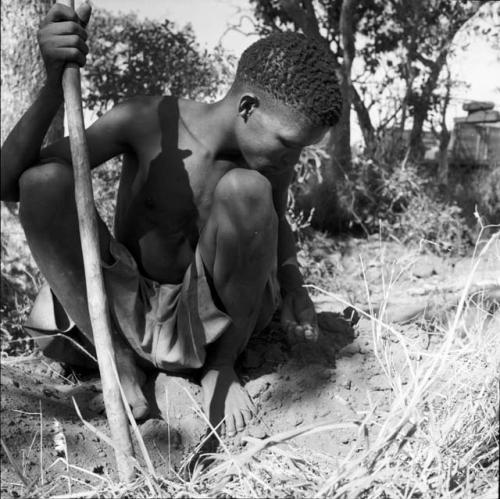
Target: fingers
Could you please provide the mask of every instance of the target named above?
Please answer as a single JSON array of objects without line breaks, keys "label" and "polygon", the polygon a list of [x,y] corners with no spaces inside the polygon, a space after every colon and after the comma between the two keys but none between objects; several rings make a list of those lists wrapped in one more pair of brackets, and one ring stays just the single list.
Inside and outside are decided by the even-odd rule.
[{"label": "fingers", "polygon": [[76,35],[84,41],[86,41],[88,37],[86,30],[79,24],[75,22],[71,21],[63,21],[61,22],[50,24],[50,28],[48,27],[45,29],[50,30],[50,35]]},{"label": "fingers", "polygon": [[69,62],[76,63],[81,66],[85,65],[86,57],[89,51],[86,43],[87,37],[85,26],[89,19],[91,10],[90,5],[84,4],[79,8],[78,13],[66,6],[61,4],[55,4],[50,10],[42,25],[38,33],[38,39],[42,54],[48,73],[58,73],[60,68],[65,64]]},{"label": "fingers", "polygon": [[53,7],[50,9],[42,23],[42,27],[53,24],[56,24],[64,22],[70,22],[81,27],[84,29],[88,23],[89,19],[90,19],[91,9],[90,5],[86,3],[82,4],[76,11],[65,5],[56,2]]},{"label": "fingers", "polygon": [[293,342],[305,340],[315,342],[319,339],[319,330],[316,324],[312,323],[301,324],[294,321],[286,321],[282,324],[284,328],[288,338],[293,344]]},{"label": "fingers", "polygon": [[50,24],[40,30],[38,36],[39,42],[42,52],[46,64],[58,64],[70,62],[74,62],[81,66],[85,65],[86,57],[89,51],[87,44],[85,42],[87,35],[84,29],[79,25],[73,22],[67,21]]},{"label": "fingers", "polygon": [[44,19],[44,23],[56,22],[61,21],[70,21],[79,22],[79,19],[74,9],[60,3],[55,3],[52,7],[47,14],[46,18]]},{"label": "fingers", "polygon": [[304,336],[306,340],[314,342],[318,341],[319,335],[319,330],[316,324],[306,324],[304,327]]},{"label": "fingers", "polygon": [[311,302],[311,306],[303,308],[298,314],[298,322],[302,327],[303,335],[306,340],[316,342],[319,336],[319,329],[317,323],[317,318],[316,313],[314,307]]},{"label": "fingers", "polygon": [[86,1],[80,5],[76,10],[76,13],[79,19],[82,26],[86,27],[90,19],[92,8],[90,4]]},{"label": "fingers", "polygon": [[80,24],[85,27],[88,23],[91,15],[92,8],[88,2],[84,2],[75,10],[61,3],[55,3],[53,7],[49,11],[43,23],[45,24],[63,21],[71,21],[75,23]]},{"label": "fingers", "polygon": [[62,47],[53,50],[53,56],[57,57],[58,60],[62,60],[68,63],[72,62],[77,64],[81,67],[85,66],[86,59],[86,55],[81,52],[76,48],[68,47]]},{"label": "fingers", "polygon": [[58,38],[58,48],[66,48],[71,49],[71,48],[75,49],[83,55],[87,55],[89,50],[87,46],[83,40],[79,36],[75,35],[63,35]]}]

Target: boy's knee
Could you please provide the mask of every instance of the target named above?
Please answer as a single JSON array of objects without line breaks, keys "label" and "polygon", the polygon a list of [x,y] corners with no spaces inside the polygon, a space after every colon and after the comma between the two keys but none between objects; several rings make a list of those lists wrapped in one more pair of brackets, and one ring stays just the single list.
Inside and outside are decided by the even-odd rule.
[{"label": "boy's knee", "polygon": [[30,168],[23,173],[19,180],[19,185],[21,194],[35,195],[44,193],[48,190],[52,191],[56,191],[61,188],[67,187],[72,181],[72,172],[70,167],[61,163],[54,162],[50,162]]},{"label": "boy's knee", "polygon": [[43,223],[44,220],[50,220],[56,213],[60,213],[67,208],[66,204],[70,194],[73,197],[74,184],[72,171],[70,167],[61,163],[52,162],[33,167],[25,171],[21,176],[19,180],[20,198],[20,218],[23,223],[39,222]]},{"label": "boy's knee", "polygon": [[214,195],[214,201],[224,208],[230,217],[240,219],[241,223],[241,228],[247,228],[252,231],[256,230],[256,225],[264,227],[273,228],[277,218],[272,198],[272,188],[270,183],[264,176],[257,172],[241,169],[234,169],[225,174],[218,183]]}]

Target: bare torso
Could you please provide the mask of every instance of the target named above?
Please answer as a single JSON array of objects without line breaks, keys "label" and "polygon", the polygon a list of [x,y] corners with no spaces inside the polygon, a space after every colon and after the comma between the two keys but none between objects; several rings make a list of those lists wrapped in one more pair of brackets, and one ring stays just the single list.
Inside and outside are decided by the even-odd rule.
[{"label": "bare torso", "polygon": [[202,109],[203,104],[187,101],[179,101],[168,97],[158,101],[156,116],[151,116],[152,125],[144,135],[139,137],[134,145],[134,154],[125,154],[119,189],[115,222],[115,235],[132,253],[143,275],[162,283],[179,283],[191,261],[201,231],[209,215],[214,189],[221,177],[228,171],[237,166],[236,162],[215,158],[191,132],[189,124]]}]

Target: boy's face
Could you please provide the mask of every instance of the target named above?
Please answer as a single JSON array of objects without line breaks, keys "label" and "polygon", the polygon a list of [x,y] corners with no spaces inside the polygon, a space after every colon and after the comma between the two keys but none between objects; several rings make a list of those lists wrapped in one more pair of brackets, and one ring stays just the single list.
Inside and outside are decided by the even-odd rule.
[{"label": "boy's face", "polygon": [[313,126],[298,112],[279,102],[263,100],[257,100],[257,104],[248,109],[249,113],[243,114],[240,107],[240,115],[242,119],[238,119],[237,132],[238,142],[241,153],[249,167],[262,173],[276,173],[291,168],[297,163],[302,149],[321,140],[329,128],[320,126]]}]

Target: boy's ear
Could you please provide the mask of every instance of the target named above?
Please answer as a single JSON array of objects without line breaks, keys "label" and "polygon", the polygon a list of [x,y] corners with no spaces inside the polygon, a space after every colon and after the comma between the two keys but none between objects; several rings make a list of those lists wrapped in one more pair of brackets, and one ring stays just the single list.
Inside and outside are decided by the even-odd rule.
[{"label": "boy's ear", "polygon": [[238,111],[239,116],[241,116],[245,122],[246,122],[255,109],[259,106],[259,99],[253,94],[247,93],[242,96],[239,102]]}]

